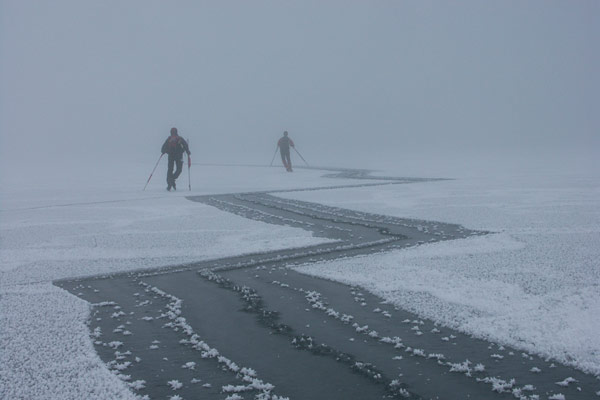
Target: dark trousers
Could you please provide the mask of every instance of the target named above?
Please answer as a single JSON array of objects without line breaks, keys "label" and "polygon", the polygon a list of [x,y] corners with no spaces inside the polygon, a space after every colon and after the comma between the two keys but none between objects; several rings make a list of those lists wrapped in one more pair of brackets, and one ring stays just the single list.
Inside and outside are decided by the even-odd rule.
[{"label": "dark trousers", "polygon": [[284,166],[287,170],[290,170],[292,167],[289,147],[288,149],[280,148],[280,151],[282,162]]},{"label": "dark trousers", "polygon": [[[183,162],[181,157],[177,158],[169,154],[168,159],[167,183],[171,187],[175,186],[175,181],[180,175],[182,171]],[[175,173],[172,171],[176,165]]]}]

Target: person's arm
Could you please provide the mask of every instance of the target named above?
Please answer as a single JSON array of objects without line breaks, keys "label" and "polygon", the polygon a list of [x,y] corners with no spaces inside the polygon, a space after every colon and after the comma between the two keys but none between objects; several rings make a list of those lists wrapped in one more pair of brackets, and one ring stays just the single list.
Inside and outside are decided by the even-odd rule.
[{"label": "person's arm", "polygon": [[184,151],[189,155],[187,156],[191,155],[188,144],[185,140],[186,139],[180,138]]},{"label": "person's arm", "polygon": [[294,142],[290,139],[289,138],[290,145],[291,147],[295,147]]},{"label": "person's arm", "polygon": [[167,146],[168,140],[169,139],[165,140],[164,144],[162,145],[161,152],[163,154],[167,153]]},{"label": "person's arm", "polygon": [[277,147],[280,147],[281,141],[283,139],[280,138],[277,143]]}]

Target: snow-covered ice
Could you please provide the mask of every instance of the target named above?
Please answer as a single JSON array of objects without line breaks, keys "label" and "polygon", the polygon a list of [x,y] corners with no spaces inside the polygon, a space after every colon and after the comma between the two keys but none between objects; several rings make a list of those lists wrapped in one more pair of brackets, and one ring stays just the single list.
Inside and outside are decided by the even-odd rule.
[{"label": "snow-covered ice", "polygon": [[[416,248],[301,267],[300,271],[363,287],[385,298],[388,302],[469,333],[564,361],[590,372],[600,374],[600,314],[600,197],[599,180],[592,177],[529,177],[466,179],[375,187],[287,193],[278,195],[369,212],[463,224],[468,228],[496,232],[490,235],[425,245]],[[67,175],[62,179],[4,179],[0,195],[0,354],[0,398],[81,398],[92,392],[99,398],[135,398],[128,384],[112,374],[95,353],[86,323],[91,305],[52,285],[51,280],[184,263],[250,252],[316,244],[323,241],[302,230],[249,220],[182,198],[190,193],[183,189],[173,194],[164,191],[164,178],[158,170],[146,192],[140,192],[149,171],[135,166],[118,171],[91,171],[91,176]],[[279,169],[227,167],[198,167],[192,183],[192,195],[349,184],[353,181],[320,178],[321,171],[299,170],[290,177]]]},{"label": "snow-covered ice", "polygon": [[86,322],[89,317],[90,304],[49,283],[54,279],[67,278],[178,264],[245,253],[311,245],[326,241],[300,229],[253,221],[188,200],[183,196],[333,184],[336,180],[320,179],[321,171],[299,171],[292,181],[281,169],[195,166],[191,192],[187,191],[185,173],[181,178],[179,192],[166,193],[164,181],[165,168],[162,164],[145,192],[140,191],[148,176],[148,165],[130,164],[111,169],[110,165],[86,170],[82,167],[40,171],[28,175],[25,168],[19,176],[3,174],[0,192],[0,349],[0,398],[48,398],[81,399],[93,392],[95,399],[134,398],[126,383],[110,372],[95,353]]},{"label": "snow-covered ice", "polygon": [[110,372],[94,350],[89,331],[85,322],[89,315],[89,304],[48,283],[42,283],[3,288],[0,294],[0,365],[0,399],[74,399],[89,398],[87,394],[94,394],[94,398],[111,399],[135,399],[136,397],[118,377]]},{"label": "snow-covered ice", "polygon": [[600,288],[600,179],[592,174],[586,176],[532,175],[501,176],[362,188],[340,189],[325,191],[283,193],[278,196],[381,214],[461,224],[467,228],[495,232],[489,235],[436,243],[389,253],[303,266],[298,271],[364,287],[394,304],[462,331],[565,362],[591,373],[600,375]]},{"label": "snow-covered ice", "polygon": [[[166,193],[160,176],[155,177],[156,182],[144,192],[134,183],[144,182],[144,170],[137,170],[137,180],[122,182],[115,189],[108,186],[97,186],[97,182],[77,182],[76,177],[68,180],[69,185],[50,188],[41,183],[36,187],[21,188],[17,182],[0,191],[1,209],[0,285],[34,282],[163,266],[247,253],[310,245],[325,242],[303,230],[271,225],[243,218],[200,203],[189,201],[182,196],[250,189],[247,184],[257,175],[268,177],[263,184],[255,182],[254,190],[291,186],[289,181],[270,169],[259,169],[260,174],[255,169],[230,169],[232,175],[224,175],[219,169],[209,168],[193,185],[200,190]],[[318,180],[319,173],[308,170],[304,185],[328,182],[328,180]],[[210,173],[216,174],[213,185],[208,177]],[[72,184],[77,190],[69,189]]]}]

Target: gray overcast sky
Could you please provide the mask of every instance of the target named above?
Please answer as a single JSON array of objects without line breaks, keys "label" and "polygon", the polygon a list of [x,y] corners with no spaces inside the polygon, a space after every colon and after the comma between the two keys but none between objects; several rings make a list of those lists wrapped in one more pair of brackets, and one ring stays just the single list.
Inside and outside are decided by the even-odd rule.
[{"label": "gray overcast sky", "polygon": [[154,159],[171,126],[178,126],[183,137],[190,137],[194,161],[269,163],[278,137],[286,128],[306,158],[320,165],[371,167],[409,160],[426,163],[432,160],[507,159],[542,158],[552,160],[567,158],[591,160],[600,153],[600,53],[600,1],[261,1],[64,1],[0,0],[0,128],[2,161],[13,160],[15,156],[47,161],[64,154],[93,162],[109,159]]}]

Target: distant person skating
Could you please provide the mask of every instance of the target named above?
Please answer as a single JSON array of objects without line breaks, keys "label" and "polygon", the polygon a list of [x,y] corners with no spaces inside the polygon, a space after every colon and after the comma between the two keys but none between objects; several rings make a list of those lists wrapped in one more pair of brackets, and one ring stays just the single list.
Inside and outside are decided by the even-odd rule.
[{"label": "distant person skating", "polygon": [[[174,126],[170,131],[170,135],[164,143],[161,150],[162,154],[168,154],[167,187],[168,192],[172,189],[176,190],[176,180],[182,172],[183,162],[183,153],[185,152],[189,157],[191,153],[187,143],[183,138],[178,135],[177,129]],[[176,166],[175,172],[173,172],[174,166]]]},{"label": "distant person skating", "polygon": [[284,166],[288,172],[293,172],[292,167],[290,155],[290,146],[295,148],[293,141],[288,136],[288,132],[284,130],[283,137],[279,138],[278,145],[282,160]]}]

